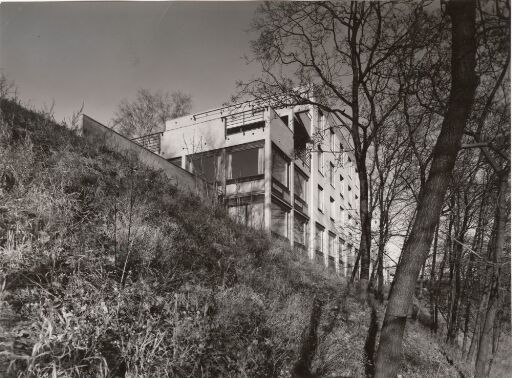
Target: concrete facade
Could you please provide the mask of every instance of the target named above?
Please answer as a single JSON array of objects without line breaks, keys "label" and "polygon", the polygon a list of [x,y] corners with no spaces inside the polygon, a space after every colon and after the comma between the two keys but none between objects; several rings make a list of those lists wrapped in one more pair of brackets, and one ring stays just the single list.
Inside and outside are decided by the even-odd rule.
[{"label": "concrete facade", "polygon": [[211,183],[228,207],[230,214],[240,222],[256,228],[261,228],[287,239],[294,248],[339,274],[344,276],[350,273],[356,257],[360,234],[358,201],[359,182],[348,132],[314,106],[307,105],[278,109],[259,104],[246,103],[194,114],[168,121],[165,130],[161,135],[159,153],[161,157]]}]

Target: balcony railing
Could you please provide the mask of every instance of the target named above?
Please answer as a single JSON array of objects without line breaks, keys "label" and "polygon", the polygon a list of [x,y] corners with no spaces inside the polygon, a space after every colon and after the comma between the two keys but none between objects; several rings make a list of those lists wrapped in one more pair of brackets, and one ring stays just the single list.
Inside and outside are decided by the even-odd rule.
[{"label": "balcony railing", "polygon": [[224,116],[225,128],[226,135],[249,131],[258,128],[265,128],[264,112],[264,108],[258,108],[244,111]]},{"label": "balcony railing", "polygon": [[133,142],[157,154],[160,154],[161,150],[161,137],[163,133],[159,131],[159,133],[150,134],[146,135],[136,138],[132,139]]},{"label": "balcony railing", "polygon": [[295,159],[301,160],[303,164],[309,169],[311,169],[311,154],[309,150],[307,149],[302,149],[298,150],[295,150]]}]

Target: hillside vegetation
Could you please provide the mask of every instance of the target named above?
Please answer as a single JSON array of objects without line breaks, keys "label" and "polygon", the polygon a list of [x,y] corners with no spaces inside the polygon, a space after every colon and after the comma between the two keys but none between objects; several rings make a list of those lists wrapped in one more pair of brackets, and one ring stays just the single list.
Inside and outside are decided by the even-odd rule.
[{"label": "hillside vegetation", "polygon": [[[2,100],[0,134],[0,233],[2,365],[12,376],[35,377],[267,377],[288,376],[303,350],[315,298],[322,304],[316,351],[311,356],[312,369],[317,376],[364,377],[363,351],[369,320],[368,311],[347,294],[344,282],[290,250],[285,243],[234,223],[221,207],[203,203],[195,195],[181,192],[158,173],[142,167],[135,161],[112,152],[100,145],[90,145],[73,131],[10,100]],[[406,339],[403,373],[408,377],[450,377],[458,375],[425,329],[412,324]]]}]

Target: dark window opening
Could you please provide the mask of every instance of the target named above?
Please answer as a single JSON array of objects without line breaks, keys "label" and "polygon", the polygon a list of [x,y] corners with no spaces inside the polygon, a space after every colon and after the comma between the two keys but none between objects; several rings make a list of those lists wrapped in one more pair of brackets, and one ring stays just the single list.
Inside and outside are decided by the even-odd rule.
[{"label": "dark window opening", "polygon": [[264,159],[263,152],[263,148],[252,148],[244,150],[229,152],[228,155],[228,179],[236,179],[263,174],[264,170],[263,163]]},{"label": "dark window opening", "polygon": [[286,156],[279,150],[275,146],[272,149],[272,177],[280,183],[287,188],[289,187],[289,162]]},{"label": "dark window opening", "polygon": [[238,133],[243,133],[257,129],[266,127],[265,126],[265,121],[261,121],[257,122],[244,125],[233,127],[227,128],[226,133],[228,135],[230,135]]}]

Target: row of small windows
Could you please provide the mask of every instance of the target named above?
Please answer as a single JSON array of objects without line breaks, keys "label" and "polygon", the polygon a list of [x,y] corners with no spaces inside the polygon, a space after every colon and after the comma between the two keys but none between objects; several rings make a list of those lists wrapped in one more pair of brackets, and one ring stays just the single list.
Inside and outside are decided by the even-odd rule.
[{"label": "row of small windows", "polygon": [[[339,206],[339,212],[340,213],[336,214],[337,209],[335,200],[333,197],[329,197],[329,216],[332,222],[338,219],[341,223],[345,223],[345,214],[343,206]],[[326,210],[324,202],[325,200],[324,190],[322,186],[318,185],[317,202],[317,207],[320,212],[325,213]],[[353,218],[351,214],[347,214],[347,219],[350,224]],[[356,225],[359,224],[355,221]],[[354,208],[350,210],[355,210]]]},{"label": "row of small windows", "polygon": [[[337,238],[335,234],[329,231],[327,234],[327,255],[329,268],[335,269],[336,248],[337,248],[340,270],[343,270],[346,264],[348,269],[351,270],[355,261],[355,258],[358,252],[351,244],[347,244],[343,238]],[[324,247],[326,230],[321,224],[316,223],[315,228],[314,248],[315,252],[315,260],[320,264],[324,264],[324,260],[325,246]]]}]

